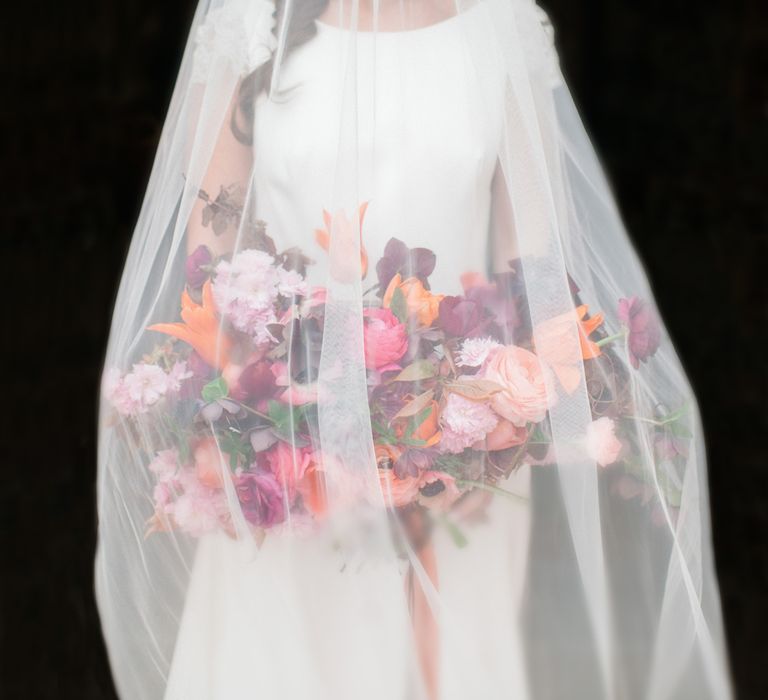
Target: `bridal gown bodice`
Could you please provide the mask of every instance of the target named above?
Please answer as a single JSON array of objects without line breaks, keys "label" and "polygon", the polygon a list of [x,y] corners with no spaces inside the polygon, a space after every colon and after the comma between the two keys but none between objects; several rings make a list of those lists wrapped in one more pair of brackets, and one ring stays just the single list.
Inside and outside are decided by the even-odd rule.
[{"label": "bridal gown bodice", "polygon": [[[359,183],[357,203],[369,202],[363,228],[363,243],[372,262],[379,258],[389,237],[434,250],[438,262],[429,282],[440,293],[459,293],[461,273],[487,270],[491,188],[500,131],[475,127],[493,111],[486,95],[479,95],[473,73],[476,67],[463,50],[462,30],[479,19],[471,12],[426,28],[401,32],[353,35],[321,23],[316,36],[293,53],[279,76],[280,94],[276,99],[258,98],[255,114],[253,194],[257,212],[280,248],[298,246],[317,263],[309,270],[312,283],[324,284],[328,258],[313,236],[349,181]],[[166,693],[167,700],[410,700],[421,697],[402,571],[384,574],[372,567],[344,567],[323,543],[289,532],[270,534],[260,548],[219,535],[200,539]],[[515,618],[525,578],[529,517],[527,505],[506,501],[492,504],[492,524],[461,550],[441,532],[435,536],[441,596],[446,614],[440,645],[441,700],[495,699],[493,688],[505,688],[505,698],[525,698],[525,680]],[[354,50],[358,60],[354,76],[339,71],[345,52]],[[526,490],[526,468],[508,482],[510,490]],[[356,102],[343,100],[347,80],[356,80]]]},{"label": "bridal gown bodice", "polygon": [[[426,247],[437,253],[437,267],[429,279],[433,288],[443,293],[458,293],[460,272],[485,270],[491,193],[501,126],[478,130],[477,123],[494,124],[487,116],[496,112],[478,87],[476,60],[463,49],[463,34],[470,24],[482,20],[474,10],[425,28],[407,31],[353,34],[319,22],[317,35],[307,44],[298,48],[280,72],[278,98],[261,97],[256,108],[254,188],[256,210],[278,242],[301,247],[317,264],[310,274],[315,282],[325,281],[324,254],[313,238],[313,230],[322,226],[322,210],[354,205],[346,200],[356,195],[357,203],[369,202],[363,226],[363,243],[372,262],[380,258],[388,238],[397,237],[412,247]],[[354,52],[356,69],[352,77],[339,69],[349,52]],[[357,80],[350,91],[348,80]]]}]

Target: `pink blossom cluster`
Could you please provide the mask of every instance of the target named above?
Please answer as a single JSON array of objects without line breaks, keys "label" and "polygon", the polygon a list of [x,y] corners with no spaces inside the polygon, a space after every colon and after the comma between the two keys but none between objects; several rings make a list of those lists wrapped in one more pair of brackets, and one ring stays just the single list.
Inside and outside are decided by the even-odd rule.
[{"label": "pink blossom cluster", "polygon": [[258,345],[273,340],[268,328],[269,324],[278,323],[278,298],[290,299],[307,294],[306,284],[302,276],[294,270],[288,270],[275,264],[275,259],[265,251],[248,249],[235,254],[231,261],[223,260],[216,265],[212,289],[217,308],[230,322],[234,328],[251,336]]},{"label": "pink blossom cluster", "polygon": [[192,372],[188,370],[186,361],[177,361],[167,372],[155,363],[138,363],[133,365],[132,370],[124,375],[116,367],[106,371],[104,376],[103,391],[104,396],[122,416],[133,416],[145,413],[167,396],[178,393],[184,380],[192,377]]}]

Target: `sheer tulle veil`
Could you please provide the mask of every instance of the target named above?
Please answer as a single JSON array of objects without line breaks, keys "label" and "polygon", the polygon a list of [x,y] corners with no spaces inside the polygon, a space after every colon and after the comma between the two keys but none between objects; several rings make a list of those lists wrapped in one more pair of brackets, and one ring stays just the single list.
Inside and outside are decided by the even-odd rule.
[{"label": "sheer tulle veil", "polygon": [[729,698],[730,686],[710,540],[705,453],[695,399],[654,305],[648,282],[625,231],[611,192],[560,72],[551,23],[533,0],[200,0],[116,300],[103,382],[98,477],[99,536],[95,586],[116,684],[123,698],[442,698]]}]

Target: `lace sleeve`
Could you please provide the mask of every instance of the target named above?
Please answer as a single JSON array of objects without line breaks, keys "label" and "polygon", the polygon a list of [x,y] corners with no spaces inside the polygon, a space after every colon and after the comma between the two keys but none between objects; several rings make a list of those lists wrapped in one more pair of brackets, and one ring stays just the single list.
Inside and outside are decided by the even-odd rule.
[{"label": "lace sleeve", "polygon": [[233,0],[224,5],[210,11],[196,32],[192,79],[195,83],[204,83],[209,79],[212,70],[217,61],[226,61],[233,72],[239,77],[246,75],[265,63],[270,59],[276,47],[276,39],[273,33],[275,25],[275,4],[269,0]]},{"label": "lace sleeve", "polygon": [[564,83],[560,68],[559,59],[555,43],[555,29],[546,11],[532,1],[530,7],[540,28],[535,37],[530,38],[530,49],[536,57],[543,65],[543,69],[547,71],[550,85],[553,89]]}]

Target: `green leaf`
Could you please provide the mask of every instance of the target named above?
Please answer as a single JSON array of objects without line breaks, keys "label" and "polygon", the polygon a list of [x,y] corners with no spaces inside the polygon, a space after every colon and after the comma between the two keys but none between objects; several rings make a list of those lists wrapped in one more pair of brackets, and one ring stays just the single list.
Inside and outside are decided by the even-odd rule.
[{"label": "green leaf", "polygon": [[227,397],[228,393],[228,387],[226,382],[223,377],[220,376],[204,386],[201,393],[203,400],[209,403]]},{"label": "green leaf", "polygon": [[458,382],[449,382],[444,385],[445,390],[457,394],[474,401],[480,401],[489,398],[502,390],[501,386],[495,382],[483,379],[475,379],[470,381]]},{"label": "green leaf", "polygon": [[401,371],[392,381],[417,381],[432,378],[436,375],[436,367],[431,361],[422,359],[413,363]]},{"label": "green leaf", "polygon": [[401,410],[396,413],[392,420],[413,416],[423,410],[430,403],[434,395],[434,390],[428,390],[407,403]]},{"label": "green leaf", "polygon": [[406,298],[402,290],[398,286],[394,292],[390,304],[390,309],[400,322],[405,322],[407,318],[407,303]]}]

